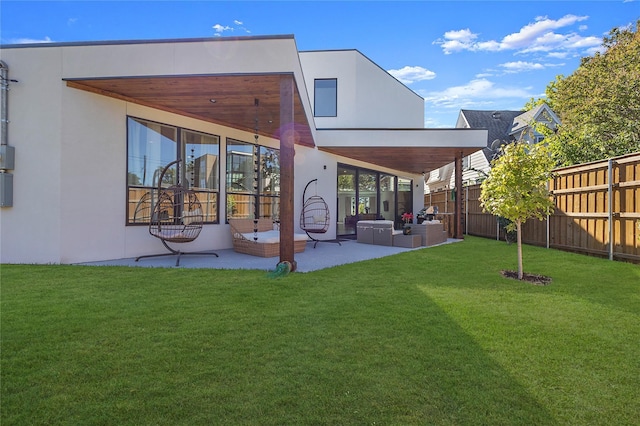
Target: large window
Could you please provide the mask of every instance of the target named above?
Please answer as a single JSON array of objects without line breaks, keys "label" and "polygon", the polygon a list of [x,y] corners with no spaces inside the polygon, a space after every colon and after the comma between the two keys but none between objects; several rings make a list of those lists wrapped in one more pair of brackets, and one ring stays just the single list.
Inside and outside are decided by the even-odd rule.
[{"label": "large window", "polygon": [[402,214],[407,213],[413,212],[413,208],[412,197],[413,194],[412,189],[412,180],[401,178],[397,178],[397,218],[400,219]]},{"label": "large window", "polygon": [[357,231],[356,226],[357,221],[382,219],[394,221],[398,229],[402,227],[403,222],[401,218],[402,213],[412,212],[412,180],[349,165],[338,164],[337,189],[338,199],[337,210],[337,233],[342,236],[355,235]]},{"label": "large window", "polygon": [[319,117],[337,117],[337,79],[316,79],[314,83],[314,116]]},{"label": "large window", "polygon": [[[128,224],[149,224],[149,207],[143,204],[153,199],[153,194],[158,185],[159,175],[164,167],[177,159],[181,159],[181,167],[170,169],[164,179],[163,186],[179,183],[195,191],[202,205],[205,223],[218,223],[219,165],[219,137],[150,121],[128,117],[127,153],[127,208]],[[176,170],[181,170],[181,176],[176,176]]]},{"label": "large window", "polygon": [[280,173],[279,150],[227,138],[226,202],[227,218],[270,218],[274,220],[279,220],[280,181]]}]

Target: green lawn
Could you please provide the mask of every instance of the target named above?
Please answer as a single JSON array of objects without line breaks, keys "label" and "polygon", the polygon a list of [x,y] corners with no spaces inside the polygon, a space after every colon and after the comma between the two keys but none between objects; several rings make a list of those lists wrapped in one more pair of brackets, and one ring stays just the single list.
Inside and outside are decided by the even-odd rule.
[{"label": "green lawn", "polygon": [[195,270],[111,267],[7,265],[1,267],[1,425],[67,424],[72,425],[210,425],[214,424],[297,425],[432,425],[637,425],[640,418],[640,266],[534,247],[524,246],[524,271],[553,277],[550,286],[536,286],[501,277],[499,270],[516,268],[516,245],[468,236],[464,242],[402,253],[391,257],[272,279],[263,271]]}]

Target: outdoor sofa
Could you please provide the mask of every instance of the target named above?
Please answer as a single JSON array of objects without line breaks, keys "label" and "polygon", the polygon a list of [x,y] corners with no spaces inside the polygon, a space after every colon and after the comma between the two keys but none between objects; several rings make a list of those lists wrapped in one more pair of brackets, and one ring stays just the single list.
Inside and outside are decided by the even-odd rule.
[{"label": "outdoor sofa", "polygon": [[394,235],[402,234],[402,231],[394,230],[394,222],[390,220],[361,220],[357,222],[357,241],[360,243],[379,245],[392,246],[393,244]]},{"label": "outdoor sofa", "polygon": [[395,230],[393,221],[385,220],[362,220],[357,222],[357,241],[361,243],[379,245],[405,247],[431,246],[436,244],[440,244],[447,241],[448,236],[441,222],[437,220],[425,221],[421,224],[411,224],[411,235],[403,235],[402,230]]},{"label": "outdoor sofa", "polygon": [[432,220],[428,221],[425,221],[420,224],[412,224],[412,233],[421,236],[421,246],[430,246],[446,242],[448,238],[448,234],[443,225],[439,220]]},{"label": "outdoor sofa", "polygon": [[[274,257],[280,255],[280,234],[279,230],[274,230],[274,225],[272,220],[267,218],[255,219],[229,219],[234,251],[241,253],[262,257]],[[294,252],[299,253],[305,250],[308,237],[306,234],[294,234]]]}]

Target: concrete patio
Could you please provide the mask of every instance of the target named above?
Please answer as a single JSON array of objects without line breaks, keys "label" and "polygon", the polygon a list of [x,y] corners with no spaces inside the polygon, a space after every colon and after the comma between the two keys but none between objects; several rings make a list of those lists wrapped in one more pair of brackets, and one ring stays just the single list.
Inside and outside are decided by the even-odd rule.
[{"label": "concrete patio", "polygon": [[[309,272],[345,264],[389,256],[411,250],[428,249],[427,247],[407,248],[357,243],[355,240],[345,240],[339,245],[335,243],[318,243],[315,249],[312,242],[308,242],[304,252],[294,254],[297,262],[297,272]],[[270,271],[275,269],[279,261],[279,257],[264,258],[237,253],[231,249],[215,250],[219,257],[198,255],[197,256],[183,255],[180,260],[179,268],[243,269],[250,269]],[[81,263],[83,265],[175,268],[176,256],[170,256],[144,258],[136,262],[134,258],[128,258],[104,261]],[[164,249],[159,243],[157,254],[162,253]],[[461,241],[449,238],[445,244]]]}]

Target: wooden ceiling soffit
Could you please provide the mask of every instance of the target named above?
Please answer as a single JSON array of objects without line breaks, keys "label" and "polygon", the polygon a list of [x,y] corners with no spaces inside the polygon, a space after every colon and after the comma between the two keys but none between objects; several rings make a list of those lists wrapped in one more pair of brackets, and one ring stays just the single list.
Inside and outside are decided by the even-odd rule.
[{"label": "wooden ceiling soffit", "polygon": [[319,149],[333,154],[391,169],[401,171],[412,174],[420,174],[430,172],[453,162],[457,154],[467,156],[482,148],[433,147],[401,147],[397,146],[381,147],[319,147]]},{"label": "wooden ceiling soffit", "polygon": [[[70,87],[169,112],[253,133],[256,128],[256,113],[258,124],[258,135],[279,139],[280,129],[280,84],[281,74],[236,75],[168,76],[96,78],[80,79],[66,79],[66,85]],[[296,143],[311,147],[315,146],[310,128],[297,87],[294,92],[294,127],[297,133]],[[255,99],[259,99],[259,107],[255,107]]]}]

